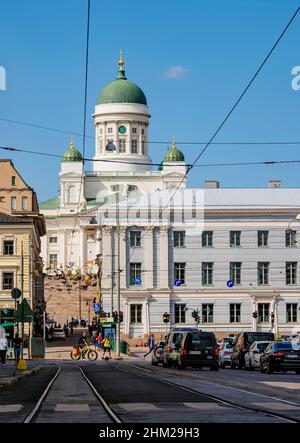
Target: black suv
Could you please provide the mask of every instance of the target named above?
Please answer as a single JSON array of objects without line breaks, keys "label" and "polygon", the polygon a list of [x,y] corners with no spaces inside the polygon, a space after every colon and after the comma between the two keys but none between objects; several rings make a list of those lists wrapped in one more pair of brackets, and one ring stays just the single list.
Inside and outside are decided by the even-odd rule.
[{"label": "black suv", "polygon": [[183,336],[178,354],[178,369],[184,369],[188,366],[201,368],[204,367],[208,367],[212,370],[218,371],[219,367],[218,362],[218,348],[215,336],[212,332],[199,331],[197,332],[185,332]]},{"label": "black suv", "polygon": [[241,369],[245,366],[245,353],[249,351],[250,346],[256,341],[274,341],[275,338],[273,333],[267,332],[254,332],[244,332],[240,333],[235,337],[233,345],[233,351],[231,357],[231,368],[234,369],[236,368]]}]

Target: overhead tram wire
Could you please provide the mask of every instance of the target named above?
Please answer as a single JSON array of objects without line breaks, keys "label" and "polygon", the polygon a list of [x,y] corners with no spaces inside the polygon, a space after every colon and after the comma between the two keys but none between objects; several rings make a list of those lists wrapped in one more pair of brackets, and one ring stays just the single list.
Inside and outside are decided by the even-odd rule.
[{"label": "overhead tram wire", "polygon": [[77,208],[72,233],[70,245],[70,251],[69,262],[70,264],[73,245],[74,235],[78,218],[80,211],[80,203],[82,190],[84,187],[84,169],[85,159],[86,137],[87,103],[88,78],[89,51],[89,46],[90,24],[90,0],[87,0],[87,20],[86,43],[85,66],[85,73],[84,94],[84,98],[83,121],[83,142],[82,155],[83,159],[82,170],[78,200]]},{"label": "overhead tram wire", "polygon": [[[266,165],[287,164],[300,163],[300,160],[296,159],[297,160],[270,160],[254,162],[250,162],[216,163],[200,164],[196,164],[192,167],[207,167],[240,166],[262,165]],[[28,150],[16,148],[0,146],[0,150],[5,150],[13,152],[20,152],[51,157],[57,158],[61,159],[61,155],[54,154],[37,151]],[[149,163],[133,162],[119,160],[99,159],[95,159],[82,157],[84,162],[95,162],[95,161],[107,163],[124,163],[134,165],[149,165]],[[151,166],[160,166],[160,163],[151,163]],[[166,164],[165,167],[171,167],[174,165]],[[187,164],[187,167],[193,166],[191,164]]]}]

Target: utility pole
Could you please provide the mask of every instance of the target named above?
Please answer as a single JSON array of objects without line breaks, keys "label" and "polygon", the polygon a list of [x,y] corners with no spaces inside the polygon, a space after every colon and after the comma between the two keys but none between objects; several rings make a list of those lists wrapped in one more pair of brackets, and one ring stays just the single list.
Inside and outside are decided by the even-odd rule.
[{"label": "utility pole", "polygon": [[80,260],[79,261],[80,278],[78,283],[80,284],[78,286],[79,290],[79,323],[81,320],[81,292],[82,280],[82,276]]},{"label": "utility pole", "polygon": [[119,316],[120,310],[120,257],[120,227],[119,206],[119,195],[115,197],[117,197],[116,204],[116,212],[117,234],[117,286],[117,314],[116,335],[116,357],[120,359],[120,314]]},{"label": "utility pole", "polygon": [[22,308],[21,319],[22,320],[21,327],[21,335],[23,342],[22,341],[21,354],[21,359],[23,360],[24,340],[24,294],[24,261],[23,246],[23,242],[21,242],[21,295],[21,304]]}]

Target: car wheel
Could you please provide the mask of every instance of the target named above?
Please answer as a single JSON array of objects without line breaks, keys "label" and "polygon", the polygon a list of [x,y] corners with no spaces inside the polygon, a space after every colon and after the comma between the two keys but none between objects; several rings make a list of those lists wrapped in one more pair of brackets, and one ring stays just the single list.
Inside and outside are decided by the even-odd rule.
[{"label": "car wheel", "polygon": [[267,366],[266,371],[267,374],[272,374],[273,372],[273,371],[270,366],[270,362]]}]

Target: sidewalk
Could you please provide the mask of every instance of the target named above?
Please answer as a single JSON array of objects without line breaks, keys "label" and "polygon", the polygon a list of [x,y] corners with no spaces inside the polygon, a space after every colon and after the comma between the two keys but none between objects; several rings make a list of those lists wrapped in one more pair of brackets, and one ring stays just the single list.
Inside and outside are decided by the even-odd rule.
[{"label": "sidewalk", "polygon": [[27,370],[18,370],[16,369],[14,361],[8,360],[5,365],[0,365],[0,389],[10,386],[14,383],[23,378],[31,375],[35,373],[40,370],[42,366],[36,365],[34,361],[27,360]]}]

